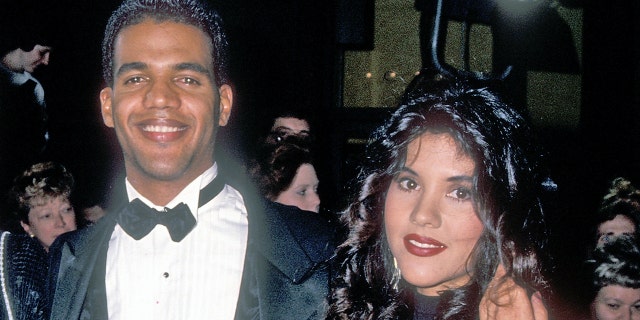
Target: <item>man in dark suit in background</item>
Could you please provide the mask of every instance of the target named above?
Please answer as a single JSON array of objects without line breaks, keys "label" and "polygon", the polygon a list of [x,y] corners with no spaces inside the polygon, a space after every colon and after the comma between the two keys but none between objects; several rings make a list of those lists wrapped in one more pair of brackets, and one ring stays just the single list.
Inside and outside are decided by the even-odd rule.
[{"label": "man in dark suit in background", "polygon": [[126,175],[125,187],[127,200],[92,227],[59,237],[50,250],[52,257],[49,284],[51,319],[233,319],[298,319],[321,318],[330,276],[328,261],[334,249],[333,229],[327,221],[294,208],[262,202],[245,183],[232,187],[233,181],[244,181],[233,171],[214,162],[215,138],[220,126],[227,125],[233,103],[233,92],[227,71],[227,40],[218,14],[196,0],[131,0],[123,3],[109,19],[103,43],[103,73],[107,86],[99,93],[104,124],[114,129],[123,152]]},{"label": "man in dark suit in background", "polygon": [[33,9],[31,2],[27,1],[20,4],[8,3],[4,4],[0,13],[0,197],[3,201],[14,178],[36,162],[40,160],[44,152],[48,137],[47,130],[47,116],[45,108],[45,93],[41,82],[32,75],[36,69],[49,63],[51,51],[48,27],[43,15],[37,14]]}]

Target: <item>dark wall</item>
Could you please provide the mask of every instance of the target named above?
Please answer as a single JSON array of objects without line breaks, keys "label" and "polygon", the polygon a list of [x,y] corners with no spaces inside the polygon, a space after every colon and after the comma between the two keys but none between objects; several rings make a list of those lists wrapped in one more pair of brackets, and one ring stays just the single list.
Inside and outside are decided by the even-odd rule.
[{"label": "dark wall", "polygon": [[635,180],[640,179],[640,114],[639,110],[640,84],[640,56],[639,52],[640,38],[638,17],[640,6],[637,1],[628,0],[614,3],[600,2],[590,2],[585,9],[584,93],[582,118],[583,130],[589,150],[593,156],[592,167],[610,174],[621,174],[628,175]]},{"label": "dark wall", "polygon": [[322,182],[320,188],[321,196],[329,207],[336,194],[336,186],[330,170],[332,163],[329,158],[333,151],[330,137],[332,129],[332,106],[335,96],[333,86],[336,72],[334,19],[335,9],[332,1],[269,0],[265,1],[239,0],[235,1],[214,1],[225,20],[231,48],[230,58],[232,79],[234,83],[235,95],[231,123],[222,130],[219,140],[232,155],[244,161],[256,147],[259,136],[266,133],[270,118],[277,110],[296,109],[305,109],[310,116],[316,138],[317,154],[316,169]]},{"label": "dark wall", "polygon": [[640,13],[640,7],[637,1],[628,0],[615,2],[597,1],[571,1],[576,6],[584,8],[582,105],[579,132],[567,132],[552,130],[542,134],[547,145],[552,152],[552,164],[560,189],[555,216],[551,219],[553,252],[556,258],[559,295],[567,299],[579,308],[584,288],[579,285],[576,275],[594,239],[592,218],[612,179],[621,176],[629,178],[637,188],[640,184],[640,39],[640,24],[637,18]]},{"label": "dark wall", "polygon": [[[116,5],[116,0],[94,1],[75,1],[71,0],[51,1],[28,1],[32,3],[33,10],[39,12],[44,19],[40,22],[48,35],[52,48],[49,65],[38,69],[35,77],[41,80],[45,89],[49,122],[50,143],[47,150],[47,158],[64,164],[76,176],[77,190],[83,191],[76,204],[84,207],[85,201],[96,204],[105,194],[104,188],[109,185],[113,173],[120,170],[120,157],[117,145],[109,130],[103,125],[100,113],[98,93],[102,87],[100,59],[100,44],[106,21],[111,11]],[[7,1],[9,6],[16,1]]]}]

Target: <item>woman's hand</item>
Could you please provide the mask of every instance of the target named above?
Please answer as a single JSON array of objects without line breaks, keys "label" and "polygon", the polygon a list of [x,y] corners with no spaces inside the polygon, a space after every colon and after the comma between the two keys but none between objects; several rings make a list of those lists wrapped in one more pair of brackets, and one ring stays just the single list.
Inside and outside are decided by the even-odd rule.
[{"label": "woman's hand", "polygon": [[525,289],[516,284],[511,278],[501,279],[505,273],[503,268],[499,267],[494,278],[490,284],[483,297],[480,304],[480,320],[509,320],[513,319],[526,320],[548,320],[548,312],[542,300],[541,294],[538,291],[529,297]]}]

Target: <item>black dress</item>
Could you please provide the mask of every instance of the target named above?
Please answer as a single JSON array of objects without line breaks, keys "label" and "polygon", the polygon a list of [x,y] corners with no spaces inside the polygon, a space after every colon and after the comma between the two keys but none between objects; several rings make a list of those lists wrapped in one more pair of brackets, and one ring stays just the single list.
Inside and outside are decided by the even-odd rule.
[{"label": "black dress", "polygon": [[31,238],[26,235],[16,235],[4,231],[0,237],[0,286],[2,298],[0,302],[0,319],[18,319],[33,320],[46,319],[48,313],[45,309],[46,303],[44,295],[45,291],[48,263],[47,253],[37,239]]},{"label": "black dress", "polygon": [[435,319],[437,307],[440,300],[440,296],[426,296],[416,293],[415,296],[415,301],[414,320],[431,320]]}]

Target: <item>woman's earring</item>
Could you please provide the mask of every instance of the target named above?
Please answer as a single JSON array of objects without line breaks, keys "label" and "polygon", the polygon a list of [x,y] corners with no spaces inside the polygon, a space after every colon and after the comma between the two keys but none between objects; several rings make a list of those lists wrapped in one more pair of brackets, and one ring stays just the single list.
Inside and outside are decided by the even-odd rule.
[{"label": "woman's earring", "polygon": [[35,235],[31,233],[28,235],[32,238],[36,237],[35,236]]},{"label": "woman's earring", "polygon": [[392,278],[393,289],[396,291],[398,291],[398,285],[400,281],[401,277],[401,272],[398,266],[397,259],[394,257],[393,256],[394,270]]}]

